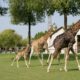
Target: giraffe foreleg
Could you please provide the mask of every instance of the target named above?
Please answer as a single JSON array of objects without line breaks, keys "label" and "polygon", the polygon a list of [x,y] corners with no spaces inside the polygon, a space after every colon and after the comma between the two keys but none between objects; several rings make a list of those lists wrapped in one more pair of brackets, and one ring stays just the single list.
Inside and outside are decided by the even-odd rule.
[{"label": "giraffe foreleg", "polygon": [[17,59],[17,68],[19,68],[19,64]]},{"label": "giraffe foreleg", "polygon": [[80,70],[80,66],[77,54],[74,52],[73,48],[71,48],[71,50],[73,53],[75,57],[78,67],[79,71]]},{"label": "giraffe foreleg", "polygon": [[26,55],[24,55],[24,58],[25,64],[27,67],[28,69],[29,67],[26,59]]},{"label": "giraffe foreleg", "polygon": [[47,70],[48,73],[50,70],[50,69],[53,59],[53,55],[51,55],[51,57]]},{"label": "giraffe foreleg", "polygon": [[43,66],[43,62],[38,53],[37,54],[38,58],[42,66]]},{"label": "giraffe foreleg", "polygon": [[16,60],[16,58],[14,58],[11,64],[12,67],[13,65]]},{"label": "giraffe foreleg", "polygon": [[50,52],[47,60],[47,63],[49,63],[51,55]]}]

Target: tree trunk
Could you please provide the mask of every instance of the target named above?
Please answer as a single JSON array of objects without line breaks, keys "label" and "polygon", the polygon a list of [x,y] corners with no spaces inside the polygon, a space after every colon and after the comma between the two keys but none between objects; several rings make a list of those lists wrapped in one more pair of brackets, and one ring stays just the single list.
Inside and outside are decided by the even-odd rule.
[{"label": "tree trunk", "polygon": [[29,18],[28,29],[28,42],[31,47],[31,23]]},{"label": "tree trunk", "polygon": [[64,14],[64,28],[66,32],[67,29],[67,14]]},{"label": "tree trunk", "polygon": [[[67,28],[67,14],[65,12],[64,17],[64,29],[66,32]],[[66,56],[66,53],[65,55],[66,52],[67,54],[67,48],[65,48],[65,52],[64,54],[65,54],[64,56]]]}]

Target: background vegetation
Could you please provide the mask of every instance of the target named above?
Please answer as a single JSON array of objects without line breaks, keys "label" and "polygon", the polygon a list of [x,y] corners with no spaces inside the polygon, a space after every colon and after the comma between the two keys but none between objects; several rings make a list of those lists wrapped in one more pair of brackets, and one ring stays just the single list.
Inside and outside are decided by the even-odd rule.
[{"label": "background vegetation", "polygon": [[[21,36],[15,32],[16,31],[11,29],[7,29],[5,30],[0,33],[0,52],[4,52],[5,50],[5,52],[9,51],[14,48],[14,53],[18,47],[19,48],[26,47],[28,42],[28,38],[24,38],[23,40],[22,36]],[[32,39],[33,40],[37,39],[44,35],[46,32],[40,32],[36,34]]]}]

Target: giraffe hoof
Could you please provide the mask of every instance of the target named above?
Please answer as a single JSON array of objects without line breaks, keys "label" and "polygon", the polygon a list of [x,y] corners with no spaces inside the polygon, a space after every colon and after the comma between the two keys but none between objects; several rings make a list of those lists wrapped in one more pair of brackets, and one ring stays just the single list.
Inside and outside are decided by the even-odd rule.
[{"label": "giraffe hoof", "polygon": [[78,66],[79,72],[80,70],[80,66]]},{"label": "giraffe hoof", "polygon": [[27,68],[30,68],[28,67],[30,66],[26,65]]},{"label": "giraffe hoof", "polygon": [[47,64],[49,64],[49,61],[47,61]]},{"label": "giraffe hoof", "polygon": [[47,71],[48,72],[50,72],[48,68]]},{"label": "giraffe hoof", "polygon": [[62,68],[58,69],[61,71],[62,71]]},{"label": "giraffe hoof", "polygon": [[28,64],[30,65],[30,61]]},{"label": "giraffe hoof", "polygon": [[65,67],[64,70],[66,73],[68,71]]},{"label": "giraffe hoof", "polygon": [[10,65],[13,66],[13,64]]},{"label": "giraffe hoof", "polygon": [[40,65],[44,66],[43,63]]},{"label": "giraffe hoof", "polygon": [[16,67],[19,68],[19,66]]}]

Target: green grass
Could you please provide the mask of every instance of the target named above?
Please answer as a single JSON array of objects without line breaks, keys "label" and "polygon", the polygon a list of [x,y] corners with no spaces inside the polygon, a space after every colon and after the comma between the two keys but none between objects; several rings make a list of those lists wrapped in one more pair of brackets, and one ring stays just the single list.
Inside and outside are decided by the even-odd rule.
[{"label": "green grass", "polygon": [[[62,71],[64,70],[60,71],[59,72],[59,68],[62,67],[63,69],[64,63],[63,55],[61,61],[61,65],[58,65],[58,64],[57,60],[54,60],[49,73],[46,72],[47,68],[46,59],[46,57],[44,61],[44,66],[42,67],[39,61],[37,60],[39,59],[34,58],[32,59],[30,68],[28,70],[26,67],[23,60],[20,60],[19,63],[20,67],[18,69],[16,66],[16,61],[13,67],[11,67],[12,58],[16,55],[10,54],[0,54],[0,80],[80,80],[80,70],[79,72],[75,61],[73,58],[73,57],[72,55],[68,65],[68,70],[70,71],[66,72]],[[80,59],[79,60],[80,62]]]}]

